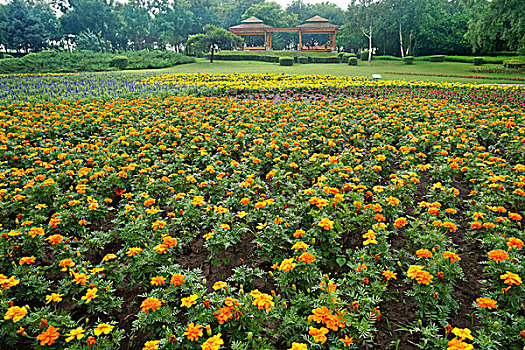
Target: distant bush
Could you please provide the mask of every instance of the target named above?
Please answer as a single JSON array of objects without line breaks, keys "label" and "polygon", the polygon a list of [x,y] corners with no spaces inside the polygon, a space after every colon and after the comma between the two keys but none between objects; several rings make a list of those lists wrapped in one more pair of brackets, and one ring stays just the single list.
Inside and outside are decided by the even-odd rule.
[{"label": "distant bush", "polygon": [[356,66],[358,65],[358,61],[357,57],[349,57],[348,60],[348,65]]},{"label": "distant bush", "polygon": [[388,55],[385,55],[381,56],[374,56],[374,60],[387,60],[398,61],[402,61],[403,59],[404,58],[393,56]]},{"label": "distant bush", "polygon": [[0,59],[14,58],[13,57],[13,56],[9,54],[1,52],[0,53]]},{"label": "distant bush", "polygon": [[430,62],[444,62],[445,60],[445,55],[434,55],[430,56]]},{"label": "distant bush", "polygon": [[414,61],[414,57],[412,56],[408,56],[404,57],[404,63],[408,65],[412,65]]},{"label": "distant bush", "polygon": [[309,60],[309,58],[305,56],[300,56],[297,58],[298,62],[298,63],[303,64],[307,64]]},{"label": "distant bush", "polygon": [[505,68],[516,69],[520,69],[525,67],[525,61],[513,60],[507,60],[509,61],[505,61],[503,64]]},{"label": "distant bush", "polygon": [[281,57],[280,56],[279,61],[280,66],[293,66],[294,62],[294,58],[292,57]]},{"label": "distant bush", "polygon": [[367,49],[366,51],[362,51],[360,57],[360,58],[362,61],[366,61],[368,60],[369,52]]},{"label": "distant bush", "polygon": [[[108,71],[122,69],[114,63],[114,58],[120,55],[101,53],[94,53],[89,51],[75,52],[72,53],[66,52],[44,51],[39,53],[32,53],[20,58],[16,58],[4,59],[0,61],[0,74],[21,73],[68,73],[83,72]],[[181,64],[194,62],[194,59],[174,52],[156,50],[152,51],[144,51],[126,52],[126,59],[128,60],[127,69],[142,69],[163,68]]]},{"label": "distant bush", "polygon": [[129,60],[126,56],[116,56],[111,59],[111,66],[116,67],[121,70],[124,70],[128,66]]},{"label": "distant bush", "polygon": [[339,60],[337,56],[332,56],[334,57],[309,57],[309,62],[312,63],[339,63]]}]

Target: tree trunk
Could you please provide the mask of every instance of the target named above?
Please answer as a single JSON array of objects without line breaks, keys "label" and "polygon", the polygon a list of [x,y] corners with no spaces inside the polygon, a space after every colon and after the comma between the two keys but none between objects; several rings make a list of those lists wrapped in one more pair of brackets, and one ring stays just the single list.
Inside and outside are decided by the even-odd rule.
[{"label": "tree trunk", "polygon": [[399,23],[399,33],[400,43],[400,47],[401,57],[403,58],[405,57],[403,43],[403,38],[402,34],[401,23]]},{"label": "tree trunk", "polygon": [[369,41],[369,45],[368,62],[370,63],[372,59],[372,25],[370,25],[369,30],[369,35],[368,37]]}]

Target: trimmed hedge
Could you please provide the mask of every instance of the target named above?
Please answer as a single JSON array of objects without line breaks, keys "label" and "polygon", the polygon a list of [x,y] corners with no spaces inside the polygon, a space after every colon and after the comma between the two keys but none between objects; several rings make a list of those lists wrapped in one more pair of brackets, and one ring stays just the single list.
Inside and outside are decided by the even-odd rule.
[{"label": "trimmed hedge", "polygon": [[403,60],[405,64],[410,65],[412,65],[414,61],[414,57],[412,56],[405,56]]},{"label": "trimmed hedge", "polygon": [[349,59],[351,56],[351,54],[349,53],[343,53],[343,55],[341,57],[340,62],[343,63],[348,63]]},{"label": "trimmed hedge", "polygon": [[297,58],[297,62],[301,64],[307,64],[309,62],[309,58],[305,56],[300,56]]},{"label": "trimmed hedge", "polygon": [[[32,53],[20,58],[14,58],[2,59],[0,62],[0,74],[25,73],[74,73],[79,72],[112,71],[120,69],[113,62],[113,58],[120,55],[101,53],[95,53],[87,51],[70,53],[68,52],[44,51],[39,53]],[[195,62],[194,58],[188,57],[174,52],[168,51],[153,50],[153,51],[141,50],[143,51],[127,52],[126,55],[128,62],[127,69],[141,69],[164,68],[176,65]]]},{"label": "trimmed hedge", "polygon": [[479,66],[483,64],[483,57],[475,57],[473,60],[474,65]]},{"label": "trimmed hedge", "polygon": [[312,63],[339,63],[339,58],[336,56],[332,57],[309,57],[309,62]]},{"label": "trimmed hedge", "polygon": [[445,60],[445,55],[434,55],[430,56],[430,62],[444,62]]},{"label": "trimmed hedge", "polygon": [[281,57],[280,56],[279,61],[280,66],[293,66],[294,62],[294,58],[292,57]]},{"label": "trimmed hedge", "polygon": [[349,57],[348,60],[348,65],[356,66],[358,65],[358,61],[357,57]]},{"label": "trimmed hedge", "polygon": [[111,63],[110,65],[119,69],[122,70],[126,69],[129,63],[129,59],[125,56],[116,56],[112,58]]}]

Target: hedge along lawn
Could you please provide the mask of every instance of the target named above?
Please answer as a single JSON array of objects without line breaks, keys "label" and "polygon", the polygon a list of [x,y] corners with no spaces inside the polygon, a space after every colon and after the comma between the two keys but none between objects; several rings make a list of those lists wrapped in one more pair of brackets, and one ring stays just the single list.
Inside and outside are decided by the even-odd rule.
[{"label": "hedge along lawn", "polygon": [[[240,73],[285,74],[329,74],[339,76],[365,76],[370,77],[374,74],[381,74],[383,79],[392,80],[418,80],[472,83],[524,84],[523,82],[508,80],[490,79],[491,75],[484,73],[473,73],[468,70],[475,65],[466,63],[444,62],[435,63],[424,61],[418,61],[411,65],[406,65],[402,62],[394,61],[375,60],[370,63],[359,60],[358,66],[349,66],[345,64],[295,64],[290,67],[281,66],[277,63],[273,63],[249,61],[219,61],[215,60],[211,65],[207,59],[197,59],[197,62],[159,70],[149,71],[157,73],[223,73],[227,74]],[[454,77],[421,76],[390,74],[385,72],[408,72],[412,73],[480,76],[487,77],[487,79],[477,79]],[[524,74],[519,75],[507,74],[495,74],[494,76],[518,77],[525,78]]]}]

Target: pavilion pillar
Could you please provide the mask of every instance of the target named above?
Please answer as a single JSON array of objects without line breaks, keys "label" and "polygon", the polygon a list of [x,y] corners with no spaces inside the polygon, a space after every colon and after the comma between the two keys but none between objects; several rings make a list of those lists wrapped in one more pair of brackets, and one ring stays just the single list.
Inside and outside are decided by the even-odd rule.
[{"label": "pavilion pillar", "polygon": [[302,33],[301,31],[297,32],[299,33],[299,51],[303,50],[302,49]]},{"label": "pavilion pillar", "polygon": [[336,32],[334,31],[331,35],[331,41],[330,39],[332,50],[335,50],[336,46]]},{"label": "pavilion pillar", "polygon": [[269,43],[267,49],[268,50],[272,50],[272,34],[270,31],[268,34]]}]

